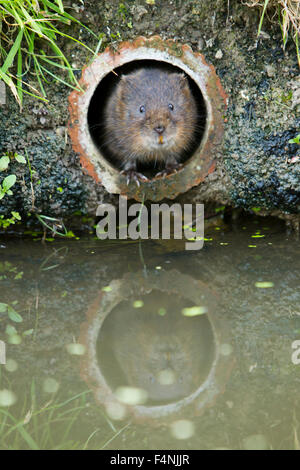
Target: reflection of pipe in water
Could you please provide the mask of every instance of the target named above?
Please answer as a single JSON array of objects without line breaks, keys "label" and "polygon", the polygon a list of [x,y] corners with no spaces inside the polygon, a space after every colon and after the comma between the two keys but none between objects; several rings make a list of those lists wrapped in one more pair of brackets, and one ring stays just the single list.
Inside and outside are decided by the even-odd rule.
[{"label": "reflection of pipe in water", "polygon": [[[216,397],[223,389],[233,364],[232,351],[223,323],[221,307],[211,289],[206,285],[176,271],[161,271],[150,272],[146,280],[141,273],[126,275],[123,280],[112,281],[108,289],[99,296],[87,313],[88,318],[82,329],[80,341],[86,348],[86,354],[81,365],[81,375],[93,390],[97,401],[111,410],[123,403],[123,410],[138,419],[146,418],[153,419],[179,414],[188,407],[199,414],[205,407],[213,402]],[[125,397],[138,391],[137,401],[133,403]]]},{"label": "reflection of pipe in water", "polygon": [[182,298],[177,294],[170,295],[154,290],[140,298],[140,308],[134,308],[131,300],[123,301],[114,308],[106,318],[98,336],[97,349],[99,365],[110,386],[114,389],[123,386],[137,387],[146,391],[148,399],[147,403],[159,404],[172,402],[191,394],[206,378],[214,358],[214,339],[211,325],[206,315],[191,317],[183,316],[181,311],[188,306],[192,307],[192,303]]}]

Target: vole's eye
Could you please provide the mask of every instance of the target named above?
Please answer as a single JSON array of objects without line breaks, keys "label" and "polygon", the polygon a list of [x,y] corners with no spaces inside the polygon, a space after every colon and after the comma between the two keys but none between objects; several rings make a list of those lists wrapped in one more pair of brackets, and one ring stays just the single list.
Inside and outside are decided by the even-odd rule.
[{"label": "vole's eye", "polygon": [[168,106],[168,107],[172,112],[174,109],[174,108],[173,104],[169,103]]},{"label": "vole's eye", "polygon": [[145,113],[145,106],[143,105],[142,106],[141,105],[139,109],[140,113]]}]

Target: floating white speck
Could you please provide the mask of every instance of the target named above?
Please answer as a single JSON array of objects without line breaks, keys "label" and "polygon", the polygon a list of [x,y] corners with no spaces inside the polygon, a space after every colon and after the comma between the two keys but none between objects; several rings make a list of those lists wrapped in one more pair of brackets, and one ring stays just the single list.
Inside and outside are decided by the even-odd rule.
[{"label": "floating white speck", "polygon": [[9,372],[15,372],[18,368],[18,363],[13,359],[8,359],[4,367],[5,367],[5,369]]},{"label": "floating white speck", "polygon": [[186,308],[182,309],[182,314],[187,317],[192,317],[200,315],[206,314],[208,310],[206,306],[192,306],[194,307]]},{"label": "floating white speck", "polygon": [[106,405],[106,412],[109,417],[114,420],[121,420],[125,418],[126,414],[126,408],[120,403],[111,403],[111,402]]},{"label": "floating white speck", "polygon": [[193,422],[189,420],[180,420],[173,422],[171,426],[171,434],[177,439],[187,439],[192,437],[195,431]]},{"label": "floating white speck", "polygon": [[233,350],[232,346],[229,344],[228,344],[225,343],[220,346],[220,351],[221,355],[226,356],[230,356],[228,355],[232,354]]},{"label": "floating white speck", "polygon": [[5,407],[9,407],[13,405],[17,400],[17,398],[14,392],[11,391],[6,389],[2,389],[4,390],[0,390],[0,406]]},{"label": "floating white speck", "polygon": [[53,378],[48,378],[44,380],[43,387],[44,392],[49,393],[55,393],[58,391],[59,387],[59,383]]},{"label": "floating white speck", "polygon": [[145,390],[140,388],[134,387],[121,386],[116,389],[115,394],[119,401],[125,404],[130,405],[140,405],[144,404],[147,400],[148,396],[146,391]]},{"label": "floating white speck", "polygon": [[79,343],[71,343],[67,345],[66,348],[69,354],[74,355],[84,355],[86,350],[84,345]]}]

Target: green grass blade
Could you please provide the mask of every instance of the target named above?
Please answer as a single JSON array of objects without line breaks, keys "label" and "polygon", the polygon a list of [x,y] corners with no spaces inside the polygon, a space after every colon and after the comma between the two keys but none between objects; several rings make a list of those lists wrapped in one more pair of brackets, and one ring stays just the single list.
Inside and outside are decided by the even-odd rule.
[{"label": "green grass blade", "polygon": [[23,30],[22,28],[19,32],[15,41],[9,52],[3,65],[1,68],[2,73],[6,73],[8,69],[13,63],[15,57],[18,52],[18,50],[20,47],[21,42],[23,37]]},{"label": "green grass blade", "polygon": [[17,22],[18,23],[20,28],[23,29],[24,27],[24,23],[21,18],[18,14],[13,5],[11,1],[5,10],[8,14],[9,15],[13,17]]},{"label": "green grass blade", "polygon": [[[46,98],[42,96],[34,94],[34,93],[29,92],[29,91],[22,88],[22,93],[24,93],[30,96],[43,101],[46,103],[49,103],[49,100]],[[18,84],[16,87],[17,89],[21,87]]]},{"label": "green grass blade", "polygon": [[22,78],[22,53],[21,48],[18,49],[17,66],[17,80],[19,80],[19,85],[17,85],[18,94],[21,105],[22,107],[23,101],[23,97]]},{"label": "green grass blade", "polygon": [[16,422],[16,420],[11,414],[4,410],[0,409],[0,413],[7,415],[10,419],[16,423],[14,426],[10,427],[9,431],[3,436],[3,440],[4,439],[10,435],[13,431],[17,430],[20,434],[24,440],[32,450],[39,450],[39,446],[37,444],[27,431],[26,431],[24,427],[23,422]]},{"label": "green grass blade", "polygon": [[298,61],[299,69],[300,67],[300,57],[299,40],[299,36],[297,31],[296,30],[294,41],[295,41],[297,57]]},{"label": "green grass blade", "polygon": [[56,2],[58,5],[61,12],[62,13],[64,13],[64,10],[63,5],[61,0],[56,0]]},{"label": "green grass blade", "polygon": [[[62,65],[55,61],[50,59],[45,55],[43,54],[38,56],[41,60],[50,64],[50,65],[54,66],[63,70],[69,70],[69,67],[65,66],[67,65]],[[60,57],[56,56],[55,57],[56,59],[60,59]]]},{"label": "green grass blade", "polygon": [[100,37],[97,45],[94,52],[92,57],[91,58],[89,62],[89,64],[93,62],[93,61],[96,57],[99,52],[100,48],[102,44],[102,41],[103,37],[101,34],[101,37]]},{"label": "green grass blade", "polygon": [[6,74],[1,71],[1,68],[0,71],[0,79],[2,79],[8,86],[12,92],[16,100],[20,106],[22,106],[21,105],[15,84],[14,84],[12,79]]},{"label": "green grass blade", "polygon": [[75,86],[79,86],[78,82],[74,74],[71,66],[69,62],[65,56],[60,49],[54,42],[50,41],[50,46],[53,50],[61,59],[67,65],[68,69],[68,73],[71,81],[77,85]]},{"label": "green grass blade", "polygon": [[[65,11],[63,15],[71,21],[76,23],[86,30],[92,35],[98,39],[98,36],[91,30],[86,26],[81,23],[81,22],[71,15],[69,14]],[[59,8],[54,4],[48,0],[43,0],[43,3],[58,13],[60,13]]]},{"label": "green grass blade", "polygon": [[25,441],[32,450],[40,450],[38,445],[37,444],[27,431],[24,428],[22,424],[19,424],[17,428],[17,429]]},{"label": "green grass blade", "polygon": [[67,34],[60,31],[57,31],[57,35],[58,33],[59,35],[67,38],[79,44],[93,54],[94,54],[94,50],[93,50],[85,44],[73,37],[68,35]]},{"label": "green grass blade", "polygon": [[258,33],[257,35],[259,36],[261,32],[262,25],[265,13],[266,10],[269,2],[269,0],[265,0],[262,14],[260,20],[258,29]]},{"label": "green grass blade", "polygon": [[48,74],[53,78],[58,81],[70,88],[75,89],[73,90],[78,90],[82,91],[82,89],[79,85],[79,84],[76,86],[74,86],[70,83],[64,80],[57,75],[56,75],[49,70],[45,68],[45,67],[40,64],[40,67]]},{"label": "green grass blade", "polygon": [[42,77],[45,82],[48,83],[47,80],[46,80],[42,70],[41,71],[41,66],[34,56],[34,67],[36,75],[40,88],[42,94],[44,98],[46,98],[46,94],[41,78]]},{"label": "green grass blade", "polygon": [[24,22],[24,26],[35,31],[40,37],[45,37],[43,38],[47,39],[38,23],[35,18],[29,15],[25,8],[21,5],[20,4],[20,8],[24,16],[27,20],[28,21]]}]

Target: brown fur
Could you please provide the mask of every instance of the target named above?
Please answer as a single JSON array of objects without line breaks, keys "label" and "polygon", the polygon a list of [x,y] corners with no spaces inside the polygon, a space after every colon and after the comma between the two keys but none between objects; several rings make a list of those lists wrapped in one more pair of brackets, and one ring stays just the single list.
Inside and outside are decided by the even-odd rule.
[{"label": "brown fur", "polygon": [[[107,102],[105,110],[105,138],[106,146],[119,169],[127,170],[136,169],[137,162],[149,163],[154,167],[158,166],[162,167],[175,166],[181,161],[182,155],[190,146],[193,141],[197,119],[197,109],[195,100],[190,90],[187,79],[183,74],[166,72],[158,68],[151,67],[138,70],[127,75],[123,75]],[[164,128],[163,132],[158,132],[159,128]],[[145,111],[141,112],[143,106]],[[171,104],[174,109],[170,109]]]}]

